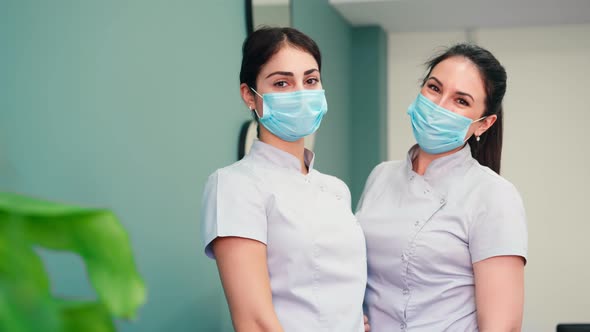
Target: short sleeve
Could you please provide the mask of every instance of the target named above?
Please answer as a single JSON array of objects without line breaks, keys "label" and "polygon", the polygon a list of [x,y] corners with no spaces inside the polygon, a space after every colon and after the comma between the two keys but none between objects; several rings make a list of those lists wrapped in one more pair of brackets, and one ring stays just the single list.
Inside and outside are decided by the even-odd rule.
[{"label": "short sleeve", "polygon": [[211,258],[215,258],[210,244],[218,237],[240,237],[255,240],[267,244],[267,221],[265,205],[265,200],[255,180],[247,174],[240,174],[235,170],[222,170],[215,172],[209,177],[204,190],[201,211],[201,237],[205,250],[206,255]]},{"label": "short sleeve", "polygon": [[479,207],[479,211],[474,217],[473,223],[469,230],[469,246],[472,263],[496,256],[520,256],[527,260],[528,236],[524,206],[520,195],[514,186],[509,183],[505,183],[500,186],[490,186],[483,192],[486,198]]}]

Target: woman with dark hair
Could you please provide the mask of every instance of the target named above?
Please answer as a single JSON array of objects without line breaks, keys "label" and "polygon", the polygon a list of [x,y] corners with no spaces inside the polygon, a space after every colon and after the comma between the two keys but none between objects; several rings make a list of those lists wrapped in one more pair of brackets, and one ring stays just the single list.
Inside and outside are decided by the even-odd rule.
[{"label": "woman with dark hair", "polygon": [[524,293],[524,268],[527,252],[527,232],[524,208],[520,195],[512,184],[499,175],[502,144],[503,99],[506,89],[506,71],[489,51],[472,44],[458,44],[431,60],[419,94],[408,110],[417,145],[410,149],[406,160],[380,163],[370,174],[358,207],[357,216],[367,240],[368,280],[364,306],[374,332],[389,331],[520,331],[523,311]]},{"label": "woman with dark hair", "polygon": [[216,261],[236,331],[302,331],[363,332],[364,328],[362,305],[366,281],[366,251],[363,233],[350,208],[350,191],[341,180],[321,173],[314,168],[314,153],[304,148],[304,138],[317,130],[328,107],[321,81],[321,56],[316,42],[293,28],[263,28],[252,33],[244,42],[240,81],[240,90],[243,101],[259,122],[259,140],[255,141],[248,155],[238,162],[214,172],[209,178],[205,188],[202,209],[202,235],[206,254]]}]

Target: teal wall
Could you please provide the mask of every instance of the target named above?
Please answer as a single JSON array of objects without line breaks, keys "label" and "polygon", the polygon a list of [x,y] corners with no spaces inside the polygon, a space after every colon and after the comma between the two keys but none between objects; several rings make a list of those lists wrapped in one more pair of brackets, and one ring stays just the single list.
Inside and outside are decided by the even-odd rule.
[{"label": "teal wall", "polygon": [[[1,0],[0,6],[0,189],[79,204],[111,208],[120,218],[130,235],[139,269],[148,286],[148,301],[135,322],[119,323],[120,331],[231,331],[231,323],[214,262],[204,257],[199,242],[199,208],[203,184],[212,170],[235,161],[240,124],[250,117],[239,99],[238,80],[242,42],[245,36],[244,4],[242,0],[194,1],[187,0],[68,1]],[[351,187],[354,205],[369,171],[384,153],[385,138],[379,126],[383,126],[386,86],[385,41],[383,32],[374,28],[353,28],[324,0],[292,0],[292,25],[308,34],[318,42],[323,54],[323,77],[330,109],[317,136],[317,166],[321,171],[340,177]],[[93,296],[79,259],[44,253],[56,293],[71,296]]]},{"label": "teal wall", "polygon": [[[111,208],[120,218],[130,235],[139,269],[148,285],[148,301],[135,322],[120,324],[120,331],[231,331],[231,324],[214,262],[204,257],[199,241],[198,215],[202,189],[209,172],[236,159],[239,127],[249,116],[239,98],[238,77],[245,26],[243,0],[203,1],[182,0],[164,1],[148,0],[54,1],[4,0],[0,2],[0,190],[14,191],[55,200]],[[82,271],[79,260],[51,256],[49,264],[56,293],[89,296],[87,280],[72,277],[72,271]]]},{"label": "teal wall", "polygon": [[387,40],[385,32],[379,27],[353,27],[330,5],[328,0],[292,0],[292,17],[293,26],[312,37],[318,44],[322,53],[322,77],[329,108],[316,137],[317,166],[320,171],[339,177],[348,184],[351,190],[353,207],[355,207],[371,169],[386,158],[387,66]]},{"label": "teal wall", "polygon": [[387,64],[387,35],[383,29],[375,26],[369,27],[354,27],[352,34],[353,45],[352,54],[352,76],[351,85],[352,107],[351,165],[352,171],[350,187],[353,198],[353,202],[357,202],[364,187],[367,178],[374,167],[379,163],[387,158]]},{"label": "teal wall", "polygon": [[293,27],[307,34],[316,41],[322,53],[322,83],[325,90],[328,103],[328,111],[317,134],[314,150],[317,154],[316,167],[322,172],[336,176],[350,185],[352,172],[350,162],[351,150],[349,144],[349,140],[351,136],[351,97],[350,93],[352,42],[352,27],[329,5],[328,0],[292,0],[292,19]]}]

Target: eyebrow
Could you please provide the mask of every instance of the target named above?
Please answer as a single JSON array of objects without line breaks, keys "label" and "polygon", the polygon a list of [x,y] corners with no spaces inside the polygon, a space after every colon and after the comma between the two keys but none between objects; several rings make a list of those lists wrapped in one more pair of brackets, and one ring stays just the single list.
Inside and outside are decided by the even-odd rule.
[{"label": "eyebrow", "polygon": [[304,72],[304,75],[308,75],[314,72],[318,72],[319,74],[319,70],[315,68],[311,69],[310,69]]},{"label": "eyebrow", "polygon": [[[275,75],[289,76],[293,76],[295,75],[291,72],[281,71],[277,71],[268,75],[266,78],[268,78]],[[304,73],[304,75],[308,75],[314,72],[319,72],[319,70],[315,68],[311,68],[313,69],[306,70]]]},{"label": "eyebrow", "polygon": [[[472,101],[476,101],[475,100],[470,94],[460,91],[457,91],[456,94],[464,96],[466,96],[472,99]],[[433,76],[432,76],[427,79],[429,80],[431,79],[437,82],[442,88],[443,84],[440,80]]]}]

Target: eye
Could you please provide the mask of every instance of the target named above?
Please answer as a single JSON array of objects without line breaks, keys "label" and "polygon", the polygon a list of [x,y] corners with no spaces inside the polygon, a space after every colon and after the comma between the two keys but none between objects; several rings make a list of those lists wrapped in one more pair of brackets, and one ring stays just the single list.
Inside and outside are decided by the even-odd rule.
[{"label": "eye", "polygon": [[273,84],[274,86],[284,88],[282,87],[286,87],[288,84],[288,82],[283,80],[282,81],[278,81]]},{"label": "eye", "polygon": [[439,87],[433,84],[430,84],[429,83],[428,88],[438,93],[439,91],[440,93],[440,89],[438,88]]},{"label": "eye", "polygon": [[319,79],[315,77],[310,77],[305,80],[305,83],[309,85],[314,85],[318,83],[319,83]]},{"label": "eye", "polygon": [[458,98],[457,101],[460,104],[465,106],[469,106],[470,105],[469,102],[468,103],[465,99],[461,98]]}]

